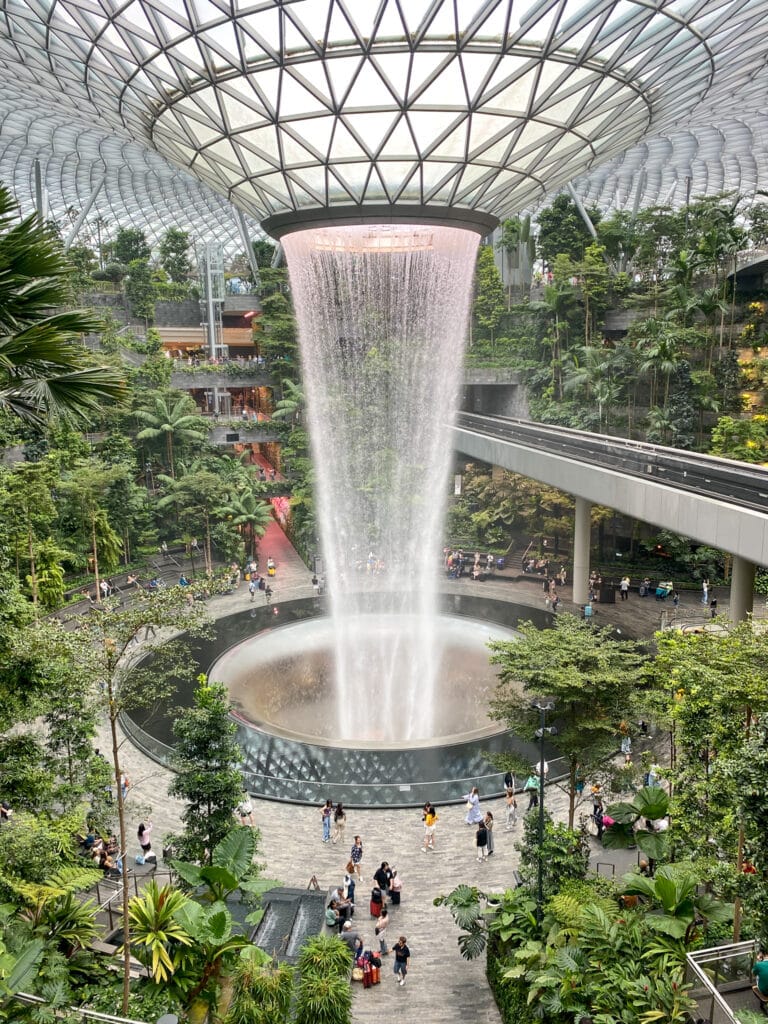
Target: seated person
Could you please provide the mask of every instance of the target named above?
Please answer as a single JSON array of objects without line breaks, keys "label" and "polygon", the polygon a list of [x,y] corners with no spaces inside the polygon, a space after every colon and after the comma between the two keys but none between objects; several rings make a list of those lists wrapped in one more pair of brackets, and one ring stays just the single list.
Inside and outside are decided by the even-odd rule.
[{"label": "seated person", "polygon": [[182,573],[179,578],[178,584],[182,587],[186,587],[190,585],[189,581],[183,573]]},{"label": "seated person", "polygon": [[337,929],[339,925],[339,915],[337,907],[337,902],[335,899],[331,899],[325,911],[325,923],[330,928]]},{"label": "seated person", "polygon": [[756,987],[761,995],[768,1000],[768,959],[765,958],[765,953],[761,951],[758,956],[757,960],[752,967],[752,973],[755,977],[756,983]]},{"label": "seated person", "polygon": [[353,930],[352,923],[346,920],[343,925],[340,935],[341,940],[345,943],[352,952],[355,959],[362,952],[363,942],[358,932]]}]

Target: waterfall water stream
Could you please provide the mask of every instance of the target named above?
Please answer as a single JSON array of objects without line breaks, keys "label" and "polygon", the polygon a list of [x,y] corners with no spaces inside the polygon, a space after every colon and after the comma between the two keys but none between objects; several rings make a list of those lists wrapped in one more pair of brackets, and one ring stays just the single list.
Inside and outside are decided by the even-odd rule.
[{"label": "waterfall water stream", "polygon": [[[297,319],[315,467],[319,528],[334,629],[337,739],[353,740],[371,735],[399,741],[430,735],[441,657],[437,623],[437,577],[452,451],[448,431],[458,403],[467,322],[478,235],[462,229],[429,225],[391,225],[310,228],[283,237]],[[376,591],[376,611],[370,611],[370,591]]]}]

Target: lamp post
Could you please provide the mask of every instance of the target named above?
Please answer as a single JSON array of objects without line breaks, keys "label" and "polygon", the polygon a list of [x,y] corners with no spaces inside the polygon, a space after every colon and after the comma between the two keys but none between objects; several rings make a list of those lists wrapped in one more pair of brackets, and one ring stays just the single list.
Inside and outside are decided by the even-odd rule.
[{"label": "lamp post", "polygon": [[545,770],[544,739],[547,734],[554,735],[557,730],[553,727],[546,727],[546,714],[554,709],[556,703],[552,698],[538,698],[532,702],[532,708],[539,711],[540,719],[540,724],[535,734],[540,744],[538,828],[537,883],[537,906],[536,911],[537,923],[540,928],[543,918],[543,870],[544,820],[544,792]]}]

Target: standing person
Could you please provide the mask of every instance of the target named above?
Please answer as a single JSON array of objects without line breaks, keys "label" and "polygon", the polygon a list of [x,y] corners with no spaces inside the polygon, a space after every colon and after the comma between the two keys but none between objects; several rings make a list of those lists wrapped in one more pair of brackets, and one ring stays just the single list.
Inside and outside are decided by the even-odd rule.
[{"label": "standing person", "polygon": [[124,801],[126,799],[127,793],[131,786],[130,780],[126,773],[122,772],[121,771],[120,780],[121,795]]},{"label": "standing person", "polygon": [[387,945],[385,933],[389,920],[388,912],[386,906],[382,910],[375,928],[375,934],[378,938],[379,942],[380,956],[388,955],[389,951]]},{"label": "standing person", "polygon": [[540,786],[538,777],[535,773],[531,773],[526,780],[524,787],[524,792],[529,792],[529,804],[527,810],[528,811],[539,805],[539,790]]},{"label": "standing person", "polygon": [[510,769],[505,773],[504,780],[504,786],[506,790],[512,789],[513,793],[516,789],[516,778],[514,774]]},{"label": "standing person", "polygon": [[333,812],[333,805],[330,797],[325,803],[321,810],[322,831],[323,829],[322,841],[325,843],[329,842],[331,838],[331,824]]},{"label": "standing person", "polygon": [[628,594],[630,586],[630,578],[625,575],[620,582],[620,592],[622,601],[626,601],[628,598]]},{"label": "standing person", "polygon": [[409,967],[411,954],[407,944],[407,940],[405,936],[401,935],[393,948],[395,953],[394,972],[400,986],[405,985],[406,977]]},{"label": "standing person", "polygon": [[388,892],[392,875],[392,871],[389,867],[388,862],[384,861],[374,874],[373,879],[382,891],[383,895],[386,896]]},{"label": "standing person", "polygon": [[702,599],[701,603],[706,606],[709,602],[709,593],[710,581],[706,577],[702,582]]},{"label": "standing person", "polygon": [[477,858],[478,862],[485,861],[488,855],[487,845],[488,841],[488,833],[484,819],[481,819],[477,825],[475,840],[477,851]]},{"label": "standing person", "polygon": [[390,881],[389,892],[391,904],[394,906],[399,906],[401,902],[401,896],[403,884],[401,879],[398,874],[397,870],[393,869]]},{"label": "standing person", "polygon": [[148,855],[151,849],[151,833],[153,828],[151,820],[146,823],[140,823],[137,832],[138,841],[144,858]]},{"label": "standing person", "polygon": [[517,822],[517,803],[513,787],[508,787],[506,791],[505,803],[506,807],[506,818],[505,831],[511,831]]},{"label": "standing person", "polygon": [[473,787],[471,791],[466,796],[467,813],[465,820],[468,825],[476,824],[483,820],[483,813],[480,807],[480,801],[478,787]]},{"label": "standing person", "polygon": [[250,797],[246,791],[237,807],[237,812],[240,818],[240,824],[245,827],[248,822],[253,827],[255,823],[253,817],[253,809]]},{"label": "standing person", "polygon": [[354,843],[351,849],[350,856],[350,860],[353,865],[353,869],[356,874],[359,881],[362,881],[361,868],[361,863],[363,855],[363,846],[361,837],[358,835],[354,837]]},{"label": "standing person", "polygon": [[422,852],[426,853],[429,848],[434,852],[435,847],[434,842],[434,837],[436,824],[438,816],[434,807],[431,803],[427,805],[424,818],[424,839],[422,848]]},{"label": "standing person", "polygon": [[710,616],[714,619],[717,615],[717,598],[712,598],[709,604],[710,612]]},{"label": "standing person", "polygon": [[354,879],[354,866],[349,862],[347,866],[344,878],[343,889],[344,898],[354,907],[355,899],[355,891],[356,887]]},{"label": "standing person", "polygon": [[314,590],[315,596],[318,596],[319,592],[319,580],[317,576],[313,575],[311,582]]},{"label": "standing person", "polygon": [[493,830],[494,820],[493,815],[489,810],[485,816],[484,822],[486,827],[487,835],[487,850],[488,856],[492,855],[494,851],[494,845]]},{"label": "standing person", "polygon": [[251,602],[253,602],[258,588],[258,582],[252,574],[248,587]]},{"label": "standing person", "polygon": [[333,815],[333,826],[332,843],[335,844],[340,841],[343,842],[346,822],[346,814],[343,805],[340,801],[336,806]]}]

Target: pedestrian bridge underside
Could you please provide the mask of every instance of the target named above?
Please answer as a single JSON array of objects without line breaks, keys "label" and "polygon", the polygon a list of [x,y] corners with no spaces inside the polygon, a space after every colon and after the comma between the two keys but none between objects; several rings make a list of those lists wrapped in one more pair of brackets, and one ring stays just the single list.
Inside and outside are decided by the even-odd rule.
[{"label": "pedestrian bridge underside", "polygon": [[[738,610],[750,611],[754,565],[768,566],[768,469],[705,455],[520,420],[460,413],[452,435],[455,449],[472,458],[513,471],[577,497],[577,533],[579,528],[579,507],[597,504],[730,553],[740,562],[733,581],[740,575]],[[749,565],[745,578],[741,575],[744,566]]]}]

